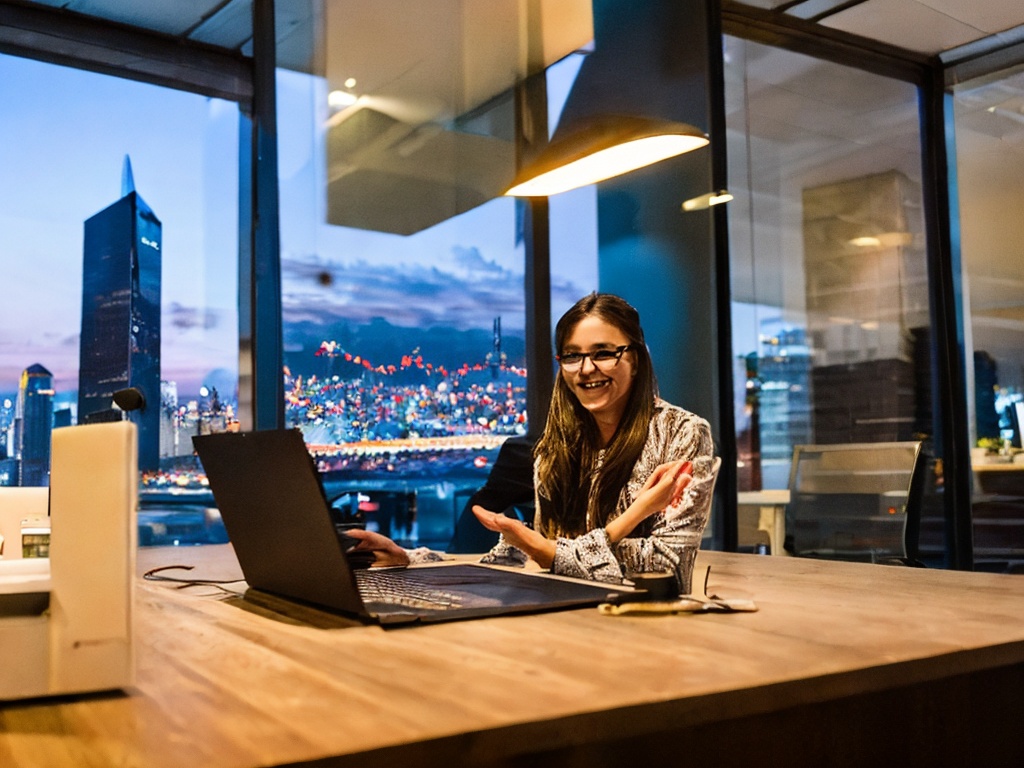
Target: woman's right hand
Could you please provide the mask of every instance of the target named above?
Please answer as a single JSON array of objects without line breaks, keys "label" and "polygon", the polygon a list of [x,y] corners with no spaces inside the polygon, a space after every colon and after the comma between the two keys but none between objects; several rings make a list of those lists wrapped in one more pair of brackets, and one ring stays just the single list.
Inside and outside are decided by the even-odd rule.
[{"label": "woman's right hand", "polygon": [[410,561],[408,554],[405,550],[389,538],[379,533],[357,528],[345,530],[345,534],[350,537],[359,540],[357,545],[351,548],[349,552],[372,552],[374,556],[374,566],[404,566],[409,565]]},{"label": "woman's right hand", "polygon": [[527,526],[521,521],[486,509],[479,505],[474,505],[471,510],[484,527],[503,536],[506,542],[523,551],[543,568],[549,568],[553,561],[555,553],[555,542],[548,539],[538,532]]}]

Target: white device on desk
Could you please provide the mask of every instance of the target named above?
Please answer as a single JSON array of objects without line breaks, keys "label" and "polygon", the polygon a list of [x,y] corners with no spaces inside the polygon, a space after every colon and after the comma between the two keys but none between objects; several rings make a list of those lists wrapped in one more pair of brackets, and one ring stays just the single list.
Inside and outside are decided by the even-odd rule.
[{"label": "white device on desk", "polygon": [[[133,632],[133,587],[137,541],[136,519],[138,486],[136,425],[125,421],[59,428],[53,431],[50,488],[0,488],[0,533],[5,539],[4,556],[0,563],[0,700],[111,690],[133,685],[135,676]],[[22,521],[46,520],[49,508],[50,541],[49,558],[21,558]]]}]

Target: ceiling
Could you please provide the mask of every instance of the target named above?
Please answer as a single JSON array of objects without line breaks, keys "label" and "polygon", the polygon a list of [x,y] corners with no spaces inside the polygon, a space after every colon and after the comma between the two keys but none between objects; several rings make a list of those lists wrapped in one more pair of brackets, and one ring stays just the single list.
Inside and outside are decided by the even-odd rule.
[{"label": "ceiling", "polygon": [[970,48],[984,41],[985,49],[1024,42],[1024,4],[1017,0],[746,0],[741,5],[768,10],[782,18],[805,20],[829,29],[851,34],[926,55],[941,55],[945,61],[975,49]]},{"label": "ceiling", "polygon": [[[850,33],[920,53],[932,55],[948,52],[985,40],[990,44],[1012,44],[1024,41],[1024,3],[1015,0],[748,0],[741,5],[767,10],[784,17],[808,21],[835,30]],[[120,0],[38,0],[18,4],[42,6],[149,30],[176,38],[204,43],[245,54],[251,44],[251,0],[148,0],[139,3]],[[304,49],[313,25],[314,9],[323,5],[315,0],[277,0],[278,47],[287,57],[301,42]],[[417,0],[405,0],[401,3],[383,0],[378,4],[384,14],[400,13],[401,4],[412,12],[424,5]],[[291,64],[300,69],[309,68],[313,62],[293,54]],[[501,17],[507,10],[497,1],[494,12]]]},{"label": "ceiling", "polygon": [[[251,54],[252,34],[252,0],[160,0],[141,2],[126,2],[122,0],[32,0],[16,4],[46,7],[69,14],[79,15],[158,33],[175,39],[207,44],[230,51]],[[278,44],[287,51],[290,38],[296,30],[312,22],[312,0],[278,0],[276,9],[279,20]]]},{"label": "ceiling", "polygon": [[[470,115],[524,75],[580,46],[589,33],[589,0],[391,0],[276,0],[276,46],[281,67],[323,75],[332,90],[342,77],[356,77],[378,100],[333,121],[338,125],[357,114],[341,144],[371,132],[373,140],[364,142],[362,169],[334,168],[331,178],[380,188],[380,199],[387,201],[395,189],[409,187],[408,169],[415,166],[428,176],[414,180],[421,192],[447,189],[438,210],[402,226],[413,232],[491,193],[466,185],[489,174],[496,179],[508,171],[479,126],[457,126],[459,115]],[[1015,0],[721,0],[728,17],[851,41],[915,61],[938,60],[945,67],[947,83],[957,87],[957,141],[961,156],[972,160],[959,168],[965,260],[972,275],[969,300],[981,334],[991,333],[1000,347],[1024,349],[1024,257],[1024,217],[1018,216],[1024,161],[1024,2]],[[759,140],[798,135],[805,137],[774,158],[776,168],[756,168],[757,175],[787,172],[809,185],[834,182],[864,137],[892,137],[876,162],[897,166],[917,153],[915,130],[907,131],[900,83],[891,83],[872,94],[872,104],[858,104],[856,88],[841,83],[830,93],[820,93],[821,78],[813,65],[774,49],[749,47],[761,60],[746,60],[748,105],[759,120]],[[54,23],[101,22],[116,31],[144,30],[152,33],[150,43],[163,41],[189,50],[185,58],[169,53],[171,77],[196,64],[196,49],[249,57],[252,51],[252,0],[0,0],[0,48],[23,45],[24,29],[11,32],[12,14],[38,12],[31,30],[51,51],[65,44]],[[399,148],[407,157],[425,146],[434,163],[402,164],[384,150]],[[482,172],[463,167],[456,178],[446,176],[453,162],[480,156]],[[977,77],[979,61],[1002,71],[998,80]],[[843,139],[832,150],[812,138],[822,133]],[[129,50],[117,64],[130,69],[141,56]],[[743,104],[727,104],[731,122],[741,118]],[[831,114],[814,107],[828,102]]]}]

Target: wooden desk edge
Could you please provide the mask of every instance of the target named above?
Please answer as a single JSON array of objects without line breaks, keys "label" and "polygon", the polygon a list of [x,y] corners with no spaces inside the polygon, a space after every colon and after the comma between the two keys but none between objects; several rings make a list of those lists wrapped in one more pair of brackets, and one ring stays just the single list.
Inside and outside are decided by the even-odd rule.
[{"label": "wooden desk edge", "polygon": [[[963,633],[953,633],[945,647],[933,641],[920,646],[935,649],[928,655],[886,662],[886,649],[873,643],[864,646],[866,666],[769,681],[759,685],[722,689],[679,693],[679,688],[653,686],[638,703],[636,694],[605,699],[612,704],[602,709],[583,700],[569,710],[549,707],[550,716],[531,719],[473,717],[454,733],[451,726],[422,724],[422,739],[400,743],[391,731],[368,748],[347,746],[336,736],[314,746],[281,747],[288,731],[265,734],[279,762],[295,765],[539,765],[609,765],[706,761],[713,765],[750,762],[820,764],[825,757],[842,764],[836,750],[848,750],[858,763],[947,765],[970,727],[971,744],[979,745],[974,764],[1024,765],[1024,744],[1008,757],[984,750],[1013,749],[1024,740],[1024,731],[1012,720],[1018,716],[1020,690],[1024,690],[1024,633],[1001,633],[1008,641],[965,646]],[[170,742],[132,742],[140,736],[114,718],[104,728],[105,739],[90,742],[89,731],[67,732],[83,715],[58,705],[18,716],[38,720],[39,729],[13,729],[4,736],[22,737],[21,748],[38,749],[40,736],[59,736],[97,763],[138,748],[168,747],[166,754],[148,751],[142,765],[170,765],[190,752],[170,749],[188,733],[174,732]],[[812,561],[782,563],[752,555],[702,552],[697,567],[712,563],[722,581],[743,587],[742,575],[763,570],[765,593],[773,577],[798,583],[793,599],[810,594],[807,578],[825,566]],[[228,632],[249,621],[223,613],[227,606],[140,581],[140,611],[150,611],[151,621],[163,621],[163,611],[173,605]],[[860,579],[911,584],[918,582],[916,569],[879,570],[886,566],[834,564],[834,583],[845,584]],[[955,605],[969,593],[998,591],[1001,603],[1020,594],[1015,577],[972,573],[950,597]],[[879,718],[899,724],[897,733],[910,735],[898,745],[878,736]],[[568,623],[578,637],[591,636],[596,617],[572,617]],[[91,718],[122,708],[85,699],[70,706],[87,709]],[[148,686],[165,684],[163,675],[154,675],[127,696],[148,698]],[[219,751],[228,765],[269,764],[236,754]],[[452,631],[423,629],[429,642],[453,643]],[[929,579],[945,592],[958,574],[941,572]],[[521,627],[551,628],[551,619],[522,617]],[[781,610],[792,595],[774,590],[775,607]],[[700,637],[688,629],[680,633],[664,632],[664,638]],[[743,619],[761,614],[716,617],[743,626]],[[623,662],[621,686],[628,693],[628,662]],[[627,640],[634,631],[615,628],[611,634]],[[326,706],[355,702],[336,697],[322,703]],[[127,741],[121,746],[106,743],[118,733]],[[212,741],[202,745],[215,753],[225,745]],[[218,562],[217,551],[193,553]],[[246,641],[259,641],[258,633],[245,632]],[[374,645],[385,631],[372,628]],[[689,619],[679,618],[672,625],[685,628]],[[755,620],[749,633],[759,634]],[[0,758],[7,753],[0,739]],[[415,638],[416,628],[403,635]]]},{"label": "wooden desk edge", "polygon": [[[863,670],[824,676],[809,687],[808,680],[786,681],[759,688],[754,702],[748,690],[732,690],[532,721],[314,760],[303,764],[362,767],[368,765],[439,766],[521,766],[563,768],[570,749],[578,765],[605,766],[659,762],[676,765],[684,754],[687,761],[714,764],[818,764],[826,750],[835,765],[855,765],[892,760],[910,765],[961,765],[964,732],[998,731],[979,744],[971,739],[970,764],[1019,765],[1016,755],[1024,755],[1024,737],[1016,722],[1015,693],[1024,681],[1024,644],[1013,643],[996,659],[979,649],[955,653],[960,667],[951,682],[946,656],[872,668],[877,687],[864,689]],[[880,736],[871,715],[906,723],[903,743],[894,744]],[[932,716],[923,726],[903,717],[907,708],[927,709]],[[837,758],[833,752],[845,741],[853,762]],[[991,696],[994,682],[1008,678],[1011,682],[998,689],[1011,693]],[[907,664],[921,668],[913,681],[906,680]],[[990,700],[975,703],[967,699],[983,690]],[[893,683],[892,666],[901,666],[901,683]],[[851,711],[860,714],[864,722],[848,715]]]}]

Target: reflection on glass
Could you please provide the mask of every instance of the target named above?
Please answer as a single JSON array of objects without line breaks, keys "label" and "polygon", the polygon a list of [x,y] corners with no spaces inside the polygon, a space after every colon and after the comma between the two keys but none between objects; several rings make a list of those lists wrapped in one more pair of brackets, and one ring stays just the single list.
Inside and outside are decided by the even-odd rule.
[{"label": "reflection on glass", "polygon": [[589,3],[563,3],[561,28],[548,30],[524,17],[544,9],[505,0],[463,3],[441,9],[426,3],[395,2],[384,15],[378,2],[350,0],[325,4],[316,41],[323,41],[311,71],[277,70],[286,423],[302,430],[337,510],[362,516],[366,524],[407,543],[447,544],[459,503],[483,482],[503,440],[527,430],[526,395],[523,203],[499,196],[514,175],[516,163],[514,85],[531,71],[523,55],[528,38],[539,41],[540,60],[529,62],[533,70],[562,57],[592,37]]}]

